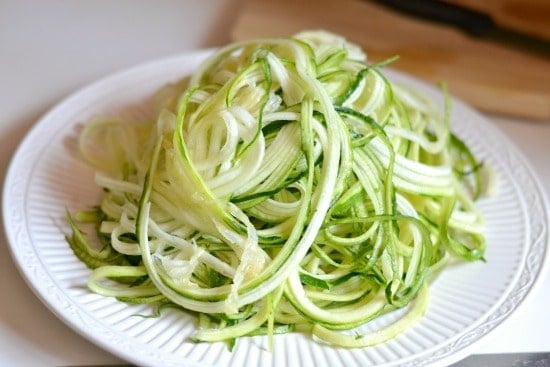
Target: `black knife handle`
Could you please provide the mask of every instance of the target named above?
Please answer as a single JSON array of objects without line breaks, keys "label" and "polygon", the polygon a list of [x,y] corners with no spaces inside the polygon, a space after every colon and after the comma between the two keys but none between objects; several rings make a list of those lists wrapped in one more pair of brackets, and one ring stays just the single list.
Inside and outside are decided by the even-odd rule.
[{"label": "black knife handle", "polygon": [[455,26],[468,33],[475,36],[482,36],[494,29],[495,25],[494,21],[489,15],[446,2],[438,0],[378,0],[379,3],[408,14],[426,19]]}]

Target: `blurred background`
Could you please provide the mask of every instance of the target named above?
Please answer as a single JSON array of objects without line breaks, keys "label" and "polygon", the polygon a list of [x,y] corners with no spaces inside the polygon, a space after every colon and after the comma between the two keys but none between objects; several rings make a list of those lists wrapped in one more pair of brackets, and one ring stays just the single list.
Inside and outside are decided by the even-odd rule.
[{"label": "blurred background", "polygon": [[[379,61],[397,54],[401,58],[391,66],[431,82],[446,81],[451,92],[479,109],[520,147],[542,179],[546,192],[550,192],[550,174],[547,163],[550,134],[550,61],[548,45],[550,38],[550,0],[454,0],[445,2],[481,12],[492,19],[478,31],[467,30],[454,20],[433,21],[442,14],[424,14],[437,8],[432,1],[302,0],[162,0],[156,1],[134,0],[0,0],[0,172],[3,180],[11,157],[23,137],[44,113],[65,97],[101,77],[140,63],[202,48],[219,46],[231,41],[260,36],[288,35],[304,29],[325,29],[339,33],[364,47],[371,61]],[[0,366],[50,366],[119,364],[124,362],[100,349],[68,328],[36,298],[19,273],[9,254],[4,234],[0,233],[0,295]],[[547,311],[550,306],[550,282],[546,279],[535,299],[524,309],[524,313],[488,343],[481,352],[490,353],[507,351],[533,352],[550,350]],[[405,9],[403,4],[426,4],[423,9]]]}]

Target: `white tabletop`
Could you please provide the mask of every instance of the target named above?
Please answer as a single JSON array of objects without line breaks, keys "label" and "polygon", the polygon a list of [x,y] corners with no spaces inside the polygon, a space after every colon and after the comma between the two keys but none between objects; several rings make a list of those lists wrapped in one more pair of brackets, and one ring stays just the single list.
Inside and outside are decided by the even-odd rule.
[{"label": "white tabletop", "polygon": [[[138,63],[196,49],[224,44],[230,41],[230,29],[239,9],[238,0],[170,1],[121,0],[117,1],[1,0],[0,5],[0,172],[3,181],[9,161],[17,146],[30,127],[50,108],[73,91],[102,76]],[[125,362],[100,349],[73,331],[53,315],[32,292],[19,273],[10,256],[4,234],[0,238],[0,291],[0,366],[50,366],[119,364]],[[476,353],[529,352],[550,352],[550,280],[548,276],[538,284],[536,291],[514,315],[482,344]],[[550,122],[538,122],[486,115],[491,121],[514,141],[530,162],[539,176],[548,195],[550,192],[550,171],[548,164],[550,149]]]}]

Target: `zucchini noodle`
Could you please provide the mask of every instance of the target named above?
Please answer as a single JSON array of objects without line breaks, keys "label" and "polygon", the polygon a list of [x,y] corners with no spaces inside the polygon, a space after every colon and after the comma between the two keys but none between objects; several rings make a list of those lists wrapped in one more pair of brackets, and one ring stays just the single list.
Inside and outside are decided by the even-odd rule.
[{"label": "zucchini noodle", "polygon": [[[466,144],[449,130],[449,100],[443,112],[416,91],[390,82],[383,73],[384,64],[370,64],[361,49],[335,34],[316,30],[285,38],[260,39],[231,44],[213,53],[193,74],[176,84],[167,86],[158,93],[157,119],[147,122],[104,119],[87,124],[79,138],[81,156],[97,170],[95,181],[105,192],[97,208],[67,216],[73,233],[66,238],[77,257],[93,270],[88,284],[91,291],[127,302],[179,307],[198,313],[200,327],[192,337],[193,341],[228,341],[232,346],[236,338],[251,335],[298,331],[309,333],[321,341],[342,347],[364,347],[382,343],[409,328],[424,314],[428,303],[428,284],[451,261],[483,260],[485,247],[483,217],[474,202],[483,192],[482,167]],[[378,317],[403,307],[403,317],[373,333],[363,333],[361,326]],[[95,236],[85,236],[83,226],[96,226]]]}]

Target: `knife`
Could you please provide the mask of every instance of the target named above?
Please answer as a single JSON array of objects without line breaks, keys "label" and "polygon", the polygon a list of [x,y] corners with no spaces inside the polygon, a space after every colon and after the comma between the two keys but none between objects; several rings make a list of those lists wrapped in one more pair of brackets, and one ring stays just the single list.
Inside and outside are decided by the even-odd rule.
[{"label": "knife", "polygon": [[398,11],[402,13],[431,21],[448,25],[459,29],[469,35],[476,38],[496,42],[508,47],[515,48],[550,59],[550,40],[535,37],[525,33],[500,25],[488,14],[474,10],[458,5],[439,0],[377,0],[378,3]]},{"label": "knife", "polygon": [[512,367],[545,367],[550,366],[550,352],[546,353],[514,353],[492,354],[482,354],[472,355],[450,366],[451,367],[468,367],[491,366],[497,367],[501,366]]}]

